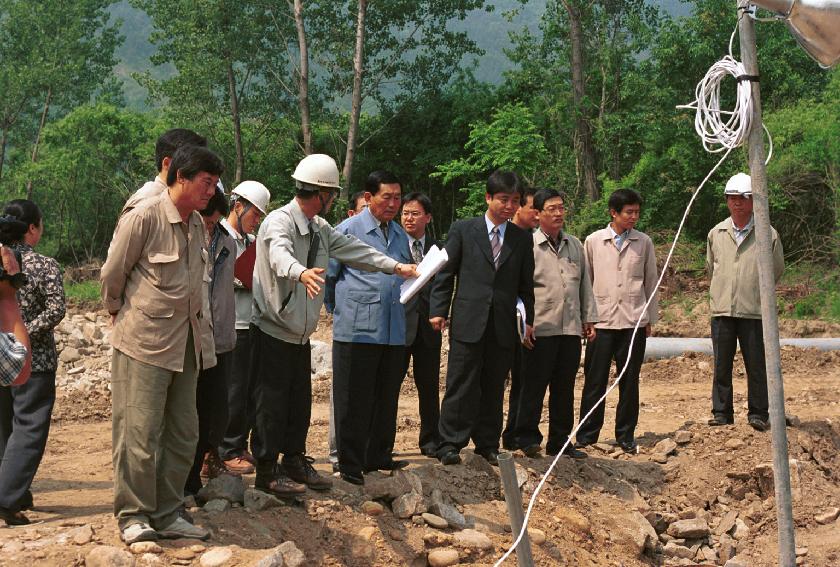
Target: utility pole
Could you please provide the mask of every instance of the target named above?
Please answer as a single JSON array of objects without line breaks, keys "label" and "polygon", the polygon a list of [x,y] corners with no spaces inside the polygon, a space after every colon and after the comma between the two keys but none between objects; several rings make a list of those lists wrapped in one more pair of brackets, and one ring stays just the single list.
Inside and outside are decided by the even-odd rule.
[{"label": "utility pole", "polygon": [[[761,112],[760,90],[758,80],[750,82],[752,89],[752,119],[748,142],[748,149],[754,208],[755,230],[757,250],[762,322],[768,390],[773,456],[773,463],[778,531],[779,556],[778,565],[785,567],[795,567],[796,563],[789,462],[784,405],[784,392],[781,368],[777,308],[772,253],[772,240],[770,224],[764,142]],[[738,0],[739,33],[741,57],[747,76],[759,76],[754,20],[746,12],[749,3],[744,0]]]}]

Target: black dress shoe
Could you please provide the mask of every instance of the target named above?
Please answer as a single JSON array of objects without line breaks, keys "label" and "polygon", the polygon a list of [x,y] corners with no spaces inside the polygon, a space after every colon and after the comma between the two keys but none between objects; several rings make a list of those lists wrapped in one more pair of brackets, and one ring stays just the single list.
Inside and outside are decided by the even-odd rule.
[{"label": "black dress shoe", "polygon": [[588,442],[582,441],[576,441],[573,446],[574,448],[579,449],[584,449],[593,444]]},{"label": "black dress shoe", "polygon": [[359,473],[344,472],[340,472],[340,478],[349,483],[356,485],[364,485],[365,481],[363,475]]},{"label": "black dress shoe", "polygon": [[[561,453],[565,456],[570,457],[574,459],[583,459],[588,458],[588,454],[576,448],[571,444]],[[556,453],[553,454],[556,455]]]},{"label": "black dress shoe", "polygon": [[13,512],[9,509],[0,507],[0,519],[3,519],[8,526],[18,526],[31,524],[29,520],[22,512]]},{"label": "black dress shoe", "polygon": [[728,418],[721,416],[715,416],[707,421],[708,426],[718,426],[731,425],[735,422],[733,418]]},{"label": "black dress shoe", "polygon": [[486,460],[493,466],[498,466],[498,458],[499,454],[498,451],[492,450],[487,450],[489,451],[475,452]]},{"label": "black dress shoe", "polygon": [[764,432],[770,429],[770,425],[769,422],[757,416],[749,416],[748,419],[748,424],[754,429],[760,432]]},{"label": "black dress shoe", "polygon": [[538,444],[533,444],[528,446],[521,449],[526,456],[530,458],[539,458],[541,455],[541,446]]},{"label": "black dress shoe", "polygon": [[420,453],[424,456],[432,458],[437,458],[436,449],[434,448],[428,449],[430,448],[421,448]]},{"label": "black dress shoe", "polygon": [[366,468],[366,472],[371,472],[379,470],[382,471],[394,471],[399,470],[405,468],[409,466],[410,462],[406,460],[391,460],[390,462],[384,463],[376,467],[372,468]]},{"label": "black dress shoe", "polygon": [[453,465],[461,463],[461,459],[459,454],[456,450],[452,449],[439,456],[440,462],[444,465]]},{"label": "black dress shoe", "polygon": [[624,453],[631,454],[638,454],[638,444],[634,441],[626,441],[617,443]]}]

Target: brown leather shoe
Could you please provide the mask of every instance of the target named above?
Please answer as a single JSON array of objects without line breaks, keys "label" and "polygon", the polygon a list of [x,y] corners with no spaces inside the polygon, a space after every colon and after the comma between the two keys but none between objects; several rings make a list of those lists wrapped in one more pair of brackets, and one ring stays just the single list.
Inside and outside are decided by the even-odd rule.
[{"label": "brown leather shoe", "polygon": [[265,477],[258,475],[255,481],[255,488],[268,493],[283,497],[288,497],[306,492],[306,485],[294,481],[281,471],[279,467],[275,467],[273,474]]},{"label": "brown leather shoe", "polygon": [[228,469],[221,459],[216,451],[208,451],[205,455],[200,474],[202,478],[207,480],[215,478],[223,474],[226,474],[234,476],[240,476],[241,473]]},{"label": "brown leather shoe", "polygon": [[231,473],[240,474],[250,474],[255,471],[255,467],[253,463],[248,460],[243,456],[237,456],[223,462],[224,468]]},{"label": "brown leather shoe", "polygon": [[295,481],[306,485],[313,490],[320,491],[329,490],[332,486],[332,480],[319,474],[312,465],[315,459],[301,454],[299,455],[285,455],[282,462],[283,468],[288,476]]}]

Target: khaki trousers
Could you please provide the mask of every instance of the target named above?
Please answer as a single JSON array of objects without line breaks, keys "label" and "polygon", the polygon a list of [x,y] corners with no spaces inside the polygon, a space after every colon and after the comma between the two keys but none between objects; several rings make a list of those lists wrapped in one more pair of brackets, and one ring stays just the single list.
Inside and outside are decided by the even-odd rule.
[{"label": "khaki trousers", "polygon": [[194,340],[190,329],[186,348],[183,372],[175,372],[138,361],[114,349],[112,361],[112,430],[114,481],[114,512],[121,530],[135,523],[147,522],[155,529],[165,528],[177,518],[186,480],[194,459],[198,435],[198,420],[196,408],[196,390],[198,370],[194,354]]}]

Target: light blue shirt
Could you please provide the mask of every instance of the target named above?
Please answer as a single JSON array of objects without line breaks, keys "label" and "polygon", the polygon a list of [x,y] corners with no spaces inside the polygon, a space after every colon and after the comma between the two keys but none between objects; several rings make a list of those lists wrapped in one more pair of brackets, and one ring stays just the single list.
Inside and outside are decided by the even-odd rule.
[{"label": "light blue shirt", "polygon": [[[345,265],[330,259],[326,280],[325,301],[328,311],[333,311],[333,340],[346,342],[405,346],[405,307],[399,302],[400,288],[403,281],[401,277],[378,272],[368,272]],[[392,220],[388,225],[388,241],[386,245],[378,220],[366,209],[356,215],[345,220],[336,227],[337,232],[351,235],[401,263],[413,263],[409,251],[408,237],[400,225]]]},{"label": "light blue shirt", "polygon": [[613,228],[611,223],[609,223],[608,227],[611,233],[616,248],[620,251],[623,245],[623,243],[629,235],[632,229],[629,229],[620,234],[617,233]]},{"label": "light blue shirt", "polygon": [[730,219],[735,237],[736,245],[740,246],[740,245],[748,235],[752,229],[754,225],[754,218],[752,215],[750,219],[746,225],[740,229],[735,225],[734,220]]},{"label": "light blue shirt", "polygon": [[[504,241],[505,232],[508,221],[503,221],[498,227],[499,233],[500,245],[503,245]],[[495,226],[489,218],[485,212],[485,219],[487,230],[488,235],[488,239],[492,238],[491,232]]]}]

